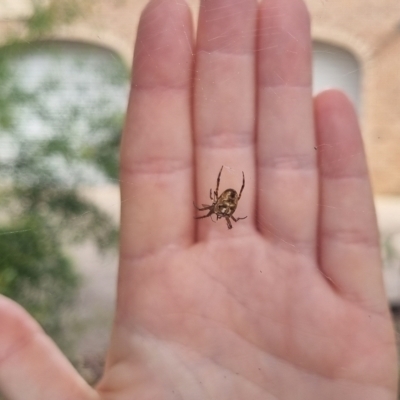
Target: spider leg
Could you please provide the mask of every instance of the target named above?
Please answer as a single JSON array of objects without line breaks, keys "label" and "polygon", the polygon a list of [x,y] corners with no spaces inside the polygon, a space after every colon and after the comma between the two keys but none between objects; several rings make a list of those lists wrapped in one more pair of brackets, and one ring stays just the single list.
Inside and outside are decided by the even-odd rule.
[{"label": "spider leg", "polygon": [[213,202],[214,200],[214,198],[212,196],[212,189],[210,189],[210,198]]},{"label": "spider leg", "polygon": [[248,216],[236,218],[232,216],[230,217],[236,222],[238,222],[240,220],[246,219],[247,217]]},{"label": "spider leg", "polygon": [[200,219],[209,217],[213,214],[213,210],[210,210],[208,214],[198,217],[194,217],[194,219]]},{"label": "spider leg", "polygon": [[218,195],[219,186],[220,182],[220,177],[222,172],[223,166],[223,164],[219,172],[217,179],[217,184],[215,192],[214,190],[215,199],[218,199],[219,196]]},{"label": "spider leg", "polygon": [[211,208],[212,207],[204,204],[201,205],[205,208],[199,208],[193,201],[193,204],[197,210],[202,211],[206,210]]},{"label": "spider leg", "polygon": [[241,189],[239,193],[238,200],[238,202],[241,197],[242,192],[245,186],[245,176],[243,171],[242,170],[243,180],[243,181]]},{"label": "spider leg", "polygon": [[227,222],[228,229],[232,229],[232,225],[230,221],[230,217],[226,216],[228,217],[225,217],[225,218]]},{"label": "spider leg", "polygon": [[[210,214],[210,218],[213,223],[214,223],[218,222],[216,221],[212,218],[213,213],[211,216]],[[218,218],[217,219],[218,221]]]}]

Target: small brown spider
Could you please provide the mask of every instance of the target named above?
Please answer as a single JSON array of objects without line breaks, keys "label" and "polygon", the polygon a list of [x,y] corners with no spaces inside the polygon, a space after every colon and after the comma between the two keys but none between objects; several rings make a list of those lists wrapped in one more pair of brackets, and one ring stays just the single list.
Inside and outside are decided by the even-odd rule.
[{"label": "small brown spider", "polygon": [[221,218],[225,218],[227,222],[228,229],[232,229],[232,225],[230,219],[231,218],[236,222],[243,219],[248,217],[235,218],[233,215],[237,207],[239,201],[241,197],[242,192],[245,186],[245,177],[243,171],[243,182],[239,194],[233,189],[226,189],[219,197],[218,192],[220,181],[220,177],[222,172],[223,166],[222,166],[217,179],[217,185],[215,190],[212,194],[212,189],[210,189],[210,199],[214,202],[210,205],[202,204],[203,208],[198,208],[194,202],[194,206],[200,211],[209,210],[208,214],[199,217],[195,217],[195,219],[198,219],[210,217],[214,214],[217,216],[217,220]]}]

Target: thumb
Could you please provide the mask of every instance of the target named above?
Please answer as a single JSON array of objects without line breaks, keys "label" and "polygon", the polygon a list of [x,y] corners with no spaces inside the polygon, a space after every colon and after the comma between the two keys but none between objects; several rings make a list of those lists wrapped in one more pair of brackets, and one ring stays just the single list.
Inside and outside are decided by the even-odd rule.
[{"label": "thumb", "polygon": [[6,297],[0,295],[0,392],[5,395],[7,399],[14,400],[55,400],[73,400],[95,400],[99,397],[94,390],[80,376],[53,342],[45,333],[34,319],[20,306]]}]

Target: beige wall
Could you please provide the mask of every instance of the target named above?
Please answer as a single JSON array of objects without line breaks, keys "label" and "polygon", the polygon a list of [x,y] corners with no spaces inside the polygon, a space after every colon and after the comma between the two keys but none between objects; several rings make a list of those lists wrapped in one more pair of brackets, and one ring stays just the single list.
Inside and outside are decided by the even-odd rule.
[{"label": "beige wall", "polygon": [[400,14],[400,2],[396,0],[339,0],[331,1],[307,0],[313,19],[313,37],[343,46],[355,55],[359,60],[362,70],[362,112],[361,119],[366,149],[375,192],[379,194],[400,194]]},{"label": "beige wall", "polygon": [[[361,120],[374,189],[377,194],[400,194],[400,6],[400,0],[306,0],[312,16],[312,30],[314,39],[343,47],[355,55],[359,61],[362,69]],[[134,40],[140,13],[148,0],[100,0],[90,7],[90,12],[71,26],[59,28],[52,38],[83,41],[100,45],[113,50],[119,54],[128,65],[131,61]],[[11,34],[19,31],[20,25],[18,21],[1,18],[2,9],[0,4],[0,36],[3,40]],[[198,0],[188,0],[194,11],[198,6]]]}]

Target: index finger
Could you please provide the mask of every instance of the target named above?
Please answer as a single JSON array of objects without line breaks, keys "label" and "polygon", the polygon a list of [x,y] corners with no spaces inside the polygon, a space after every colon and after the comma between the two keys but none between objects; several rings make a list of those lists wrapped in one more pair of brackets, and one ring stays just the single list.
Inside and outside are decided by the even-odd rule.
[{"label": "index finger", "polygon": [[132,84],[129,102],[127,118],[121,146],[121,227],[120,252],[122,270],[126,263],[130,265],[139,258],[156,253],[170,246],[183,246],[191,243],[193,233],[192,186],[192,156],[190,104],[192,56],[192,29],[190,12],[186,4],[180,0],[152,0],[143,12],[139,26],[134,59]]}]

